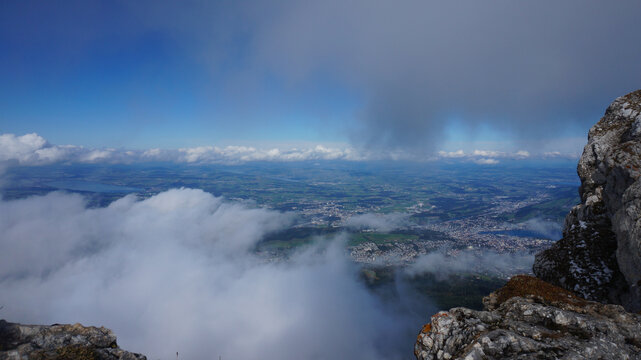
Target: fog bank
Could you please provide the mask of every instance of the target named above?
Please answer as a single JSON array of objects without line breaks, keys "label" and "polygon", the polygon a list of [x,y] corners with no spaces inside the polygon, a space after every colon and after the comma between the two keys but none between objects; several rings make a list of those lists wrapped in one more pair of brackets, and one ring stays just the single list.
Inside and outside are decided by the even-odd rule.
[{"label": "fog bank", "polygon": [[104,208],[87,209],[82,196],[58,192],[36,197],[0,202],[0,287],[1,317],[11,321],[26,323],[80,323],[107,327],[115,330],[122,348],[144,353],[151,359],[171,359],[177,351],[183,359],[225,358],[306,359],[385,359],[411,356],[414,327],[405,317],[387,312],[357,279],[357,268],[346,258],[341,243],[329,241],[295,255],[288,263],[272,264],[255,257],[251,250],[264,234],[287,227],[291,221],[290,215],[229,202],[199,190],[173,189],[141,201],[131,194]]}]

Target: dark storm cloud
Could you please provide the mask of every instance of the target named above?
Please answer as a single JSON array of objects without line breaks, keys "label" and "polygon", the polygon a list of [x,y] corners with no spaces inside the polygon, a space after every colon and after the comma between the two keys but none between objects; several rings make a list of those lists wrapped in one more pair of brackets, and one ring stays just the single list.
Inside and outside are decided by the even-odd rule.
[{"label": "dark storm cloud", "polygon": [[641,46],[641,32],[637,30],[641,4],[635,1],[613,2],[591,1],[538,1],[534,2],[484,1],[427,2],[421,1],[386,2],[380,1],[325,1],[321,2],[294,2],[262,23],[257,39],[261,59],[283,74],[298,80],[316,72],[327,72],[339,77],[364,94],[365,106],[355,138],[364,143],[403,147],[423,144],[428,140],[437,141],[447,119],[455,115],[473,126],[484,121],[501,130],[513,131],[526,137],[545,137],[571,122],[585,129],[594,122],[613,98],[640,87],[641,81]]}]

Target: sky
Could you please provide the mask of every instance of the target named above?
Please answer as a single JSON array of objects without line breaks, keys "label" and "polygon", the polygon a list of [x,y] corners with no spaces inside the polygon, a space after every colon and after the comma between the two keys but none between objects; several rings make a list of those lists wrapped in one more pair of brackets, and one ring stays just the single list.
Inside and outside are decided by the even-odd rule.
[{"label": "sky", "polygon": [[[373,0],[277,1],[18,1],[0,0],[0,176],[8,167],[57,163],[218,162],[337,160],[426,160],[467,161],[486,166],[532,158],[574,158],[580,154],[588,131],[613,99],[639,88],[641,81],[641,33],[638,29],[641,1],[566,1],[377,1]],[[103,325],[114,330],[123,349],[145,352],[151,359],[172,358],[177,350],[183,358],[248,358],[389,359],[410,356],[416,332],[433,311],[416,314],[407,308],[386,306],[359,281],[359,270],[344,252],[345,237],[340,235],[294,254],[284,263],[266,261],[251,251],[264,236],[291,226],[297,215],[226,200],[197,189],[171,189],[143,199],[131,194],[97,209],[79,194],[58,192],[10,200],[0,198],[0,317],[23,323],[76,323]],[[475,266],[498,268],[532,263],[532,256],[486,254],[444,260],[441,253],[420,258],[407,275],[460,272]],[[355,215],[343,225],[349,229],[392,230],[407,223],[407,213]],[[429,300],[401,292],[401,301],[419,301],[436,311]],[[558,234],[549,224],[530,222],[527,226]]]},{"label": "sky", "polygon": [[313,149],[318,145],[369,154],[403,154],[424,158],[442,151],[488,151],[579,154],[589,130],[613,99],[637,89],[641,83],[641,32],[637,31],[641,4],[637,1],[538,1],[534,2],[490,1],[435,2],[431,1],[283,1],[275,2],[253,1],[68,1],[64,2],[2,1],[0,5],[0,133],[17,137],[35,133],[52,146],[76,146],[95,150],[118,149],[137,151],[209,147],[245,146],[260,149]]}]

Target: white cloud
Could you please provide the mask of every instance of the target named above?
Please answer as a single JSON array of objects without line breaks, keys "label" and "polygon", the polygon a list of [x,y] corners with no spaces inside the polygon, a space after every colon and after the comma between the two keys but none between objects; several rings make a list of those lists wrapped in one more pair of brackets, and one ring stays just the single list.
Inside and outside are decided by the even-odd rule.
[{"label": "white cloud", "polygon": [[519,150],[515,152],[510,152],[491,150],[476,149],[469,153],[465,153],[462,149],[454,152],[438,151],[440,158],[457,158],[468,161],[471,161],[478,164],[487,165],[492,165],[500,163],[499,159],[521,160],[530,158],[531,154],[527,151],[523,150]]},{"label": "white cloud", "polygon": [[492,157],[497,157],[502,156],[505,154],[503,153],[498,151],[484,150],[474,150],[472,154],[473,156]]},{"label": "white cloud", "polygon": [[473,252],[475,251],[462,251],[456,255],[450,256],[441,251],[437,251],[421,256],[412,264],[406,268],[406,273],[412,276],[428,273],[434,275],[440,280],[446,279],[449,275],[472,272],[498,275],[517,271],[524,272],[529,272],[534,260],[534,256],[530,254],[501,254],[489,251]]},{"label": "white cloud", "polygon": [[544,152],[541,156],[545,159],[555,158],[566,159],[577,159],[580,155],[581,154],[564,153],[557,151],[551,151],[549,152]]},{"label": "white cloud", "polygon": [[275,148],[265,149],[258,149],[254,147],[240,146],[227,146],[222,148],[213,146],[207,146],[192,148],[180,148],[175,154],[170,150],[165,152],[155,151],[154,153],[146,152],[146,157],[151,158],[156,157],[157,160],[171,160],[190,163],[199,162],[237,162],[260,161],[295,161],[318,160],[358,160],[360,159],[351,148],[330,148],[318,145],[314,147],[303,149],[296,148],[284,149]]},{"label": "white cloud", "polygon": [[440,156],[444,158],[460,158],[465,156],[466,155],[463,150],[459,149],[459,150],[451,152],[441,151],[438,152],[439,156]]},{"label": "white cloud", "polygon": [[[89,151],[82,155],[79,159],[82,162],[88,162],[90,163],[108,160],[112,159],[115,151],[112,148],[107,150],[93,150]],[[122,154],[125,155],[127,154]]]},{"label": "white cloud", "polygon": [[34,133],[18,136],[11,134],[0,134],[0,161],[15,161],[21,164],[44,164],[63,160],[75,151],[76,147],[72,146],[56,147],[50,146],[44,138]]},{"label": "white cloud", "polygon": [[[72,145],[52,145],[39,135],[33,133],[20,136],[9,134],[0,134],[0,162],[11,162],[21,165],[41,165],[61,162],[76,163],[129,163],[153,161],[187,163],[236,163],[256,161],[295,161],[340,160],[352,161],[385,160],[431,161],[441,159],[454,159],[469,160],[484,164],[495,164],[500,159],[525,159],[531,156],[529,152],[522,150],[513,153],[490,150],[476,149],[468,153],[461,149],[454,151],[439,151],[436,157],[428,154],[414,154],[403,151],[374,152],[357,150],[347,145],[338,145],[330,146],[319,144],[306,147],[275,147],[261,148],[250,146],[204,146],[169,149],[154,148],[145,150],[132,150],[108,148],[104,149],[95,149]],[[546,152],[542,157],[569,157],[560,153]]]},{"label": "white cloud", "polygon": [[103,325],[113,329],[119,337],[119,344],[128,350],[146,353],[150,359],[169,359],[178,351],[184,359],[232,358],[245,359],[381,359],[409,357],[415,331],[423,319],[415,318],[413,323],[385,311],[377,299],[357,279],[357,271],[344,254],[344,248],[337,243],[294,255],[289,263],[269,264],[250,251],[265,233],[289,226],[290,215],[228,202],[199,190],[173,189],[142,201],[128,195],[103,208],[86,209],[84,198],[74,194],[58,193],[12,201],[0,201],[0,277],[2,316],[10,321],[29,323],[82,323],[86,325]]},{"label": "white cloud", "polygon": [[146,161],[162,161],[192,163],[227,163],[257,161],[295,161],[318,160],[365,160],[354,150],[347,146],[339,147],[330,147],[319,145],[307,148],[271,148],[263,149],[247,146],[228,146],[224,147],[210,146],[204,146],[174,149],[164,149],[154,148],[142,151],[111,149],[92,149],[79,146],[67,145],[51,145],[42,137],[34,133],[21,136],[10,134],[0,135],[0,161],[12,161],[22,165],[39,165],[60,162],[69,162],[92,163],[100,162],[113,163],[126,163]]},{"label": "white cloud", "polygon": [[487,158],[482,158],[480,159],[475,159],[474,162],[481,165],[494,165],[499,163],[499,160],[495,159]]},{"label": "white cloud", "polygon": [[534,218],[528,220],[524,222],[527,230],[533,231],[542,235],[552,240],[559,240],[562,236],[562,224],[549,221],[539,218]]}]

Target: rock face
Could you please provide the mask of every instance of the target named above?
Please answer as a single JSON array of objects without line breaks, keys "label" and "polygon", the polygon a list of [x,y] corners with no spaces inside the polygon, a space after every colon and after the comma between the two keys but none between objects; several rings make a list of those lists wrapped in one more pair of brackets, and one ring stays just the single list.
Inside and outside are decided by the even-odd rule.
[{"label": "rock face", "polygon": [[469,360],[492,359],[641,359],[641,315],[626,312],[620,305],[607,305],[582,299],[565,290],[529,276],[516,276],[511,279],[505,287],[484,299],[485,311],[476,311],[464,308],[456,308],[432,316],[432,322],[424,327],[417,339],[414,352],[418,359],[462,359]]},{"label": "rock face", "polygon": [[35,325],[21,325],[0,320],[0,360],[78,360],[146,360],[145,356],[124,351],[117,346],[116,337],[111,330],[105,328],[85,327],[79,324],[71,325],[53,325],[49,326]]},{"label": "rock face", "polygon": [[581,203],[573,208],[566,217],[563,238],[549,249],[537,254],[533,268],[536,278],[527,276],[515,276],[501,289],[484,299],[485,311],[456,308],[434,315],[418,336],[415,351],[416,359],[610,359],[641,359],[641,315],[633,313],[641,310],[641,164],[641,90],[616,99],[608,108],[604,116],[589,132],[588,141],[577,168],[581,183],[580,191]]},{"label": "rock face", "polygon": [[621,304],[631,311],[641,311],[641,182],[639,178],[641,174],[641,89],[616,99],[607,109],[602,119],[589,130],[588,140],[577,168],[581,183],[580,191],[581,203],[573,208],[566,217],[563,238],[551,248],[537,255],[533,269],[537,277],[577,293],[586,298],[595,301]]}]

